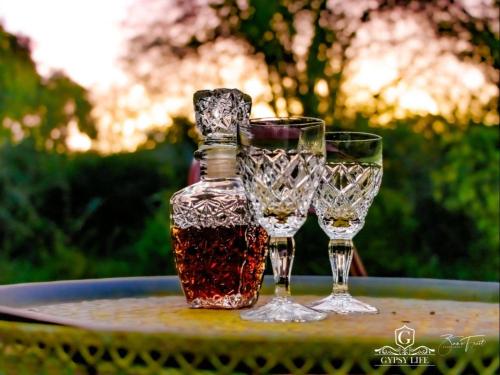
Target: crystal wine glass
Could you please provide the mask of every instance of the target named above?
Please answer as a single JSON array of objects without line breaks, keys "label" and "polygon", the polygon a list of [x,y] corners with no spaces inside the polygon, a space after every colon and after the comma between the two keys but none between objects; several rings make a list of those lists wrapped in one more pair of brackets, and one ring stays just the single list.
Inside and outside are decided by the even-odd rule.
[{"label": "crystal wine glass", "polygon": [[310,307],[322,312],[333,312],[341,314],[360,313],[378,313],[377,309],[352,297],[348,291],[348,276],[354,248],[353,241],[354,236],[362,229],[369,208],[380,187],[383,173],[382,162],[382,138],[374,134],[355,132],[329,132],[325,134],[326,152],[326,159],[318,189],[313,200],[313,204],[321,227],[330,239],[329,244],[329,256],[334,280],[332,294],[325,298],[311,304]]},{"label": "crystal wine glass", "polygon": [[240,157],[240,170],[247,194],[252,204],[254,213],[259,223],[270,235],[269,248],[275,283],[275,296],[270,302],[261,307],[243,312],[240,316],[246,320],[271,322],[275,321],[286,322],[301,322],[325,319],[325,314],[306,307],[291,300],[290,295],[290,280],[295,248],[293,236],[304,223],[316,189],[318,186],[324,160],[324,122],[319,119],[304,117],[291,117],[289,118],[274,118],[254,119],[240,127],[241,152]]}]

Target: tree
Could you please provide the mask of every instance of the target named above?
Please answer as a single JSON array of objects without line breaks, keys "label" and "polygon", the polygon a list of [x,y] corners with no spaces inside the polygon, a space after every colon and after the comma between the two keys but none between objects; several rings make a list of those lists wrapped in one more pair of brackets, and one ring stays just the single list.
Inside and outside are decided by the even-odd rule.
[{"label": "tree", "polygon": [[[208,2],[143,0],[136,4],[145,12],[138,21],[148,19],[144,26],[133,19],[129,23],[136,35],[131,39],[125,61],[130,72],[154,91],[159,91],[173,79],[171,74],[166,75],[162,68],[170,64],[180,66],[182,62],[195,58],[202,59],[203,46],[216,44],[226,40],[242,45],[247,55],[262,62],[267,70],[267,78],[272,95],[269,101],[276,113],[320,115],[329,123],[344,121],[348,113],[346,109],[349,93],[342,92],[349,68],[356,56],[368,46],[360,44],[358,32],[365,25],[375,20],[383,20],[386,34],[392,35],[384,41],[387,47],[401,45],[403,50],[410,50],[403,45],[408,41],[397,36],[398,19],[410,15],[417,20],[427,34],[427,42],[439,41],[438,54],[452,55],[464,62],[472,62],[480,67],[488,83],[495,84],[498,79],[499,51],[495,9],[493,4],[482,4],[480,12],[469,9],[460,1],[451,0],[435,2],[419,0],[385,0],[352,2],[317,0],[311,1],[261,0]],[[489,123],[497,121],[496,104],[498,93],[485,99],[479,89],[460,99],[463,103],[454,102],[447,121],[465,124],[489,119]],[[425,66],[415,66],[415,59],[427,49],[423,45],[407,58],[407,63],[393,80],[371,94],[373,100],[381,102],[386,90],[409,77],[421,78],[422,70],[431,72],[436,61],[431,59]],[[391,106],[375,104],[367,115],[394,110]],[[474,111],[457,111],[458,106],[478,109]]]},{"label": "tree", "polygon": [[87,91],[61,72],[56,72],[46,78],[39,75],[31,55],[31,47],[29,38],[14,35],[8,32],[0,24],[0,139],[18,142],[24,139],[32,139],[38,149],[53,149],[59,152],[67,150],[66,140],[70,124],[76,124],[78,129],[92,138],[96,137],[97,133],[94,120],[91,115],[92,106],[89,100]]}]

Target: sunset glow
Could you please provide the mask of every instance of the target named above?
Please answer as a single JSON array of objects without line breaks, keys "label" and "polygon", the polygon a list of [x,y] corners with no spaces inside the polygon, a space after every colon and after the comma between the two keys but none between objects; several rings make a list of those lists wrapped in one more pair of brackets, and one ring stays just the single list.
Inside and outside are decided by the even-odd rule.
[{"label": "sunset glow", "polygon": [[[245,47],[232,39],[202,46],[199,53],[203,62],[196,58],[186,58],[180,66],[176,64],[152,68],[163,72],[164,76],[171,77],[168,87],[161,87],[162,95],[153,95],[141,84],[131,82],[120,67],[119,59],[126,41],[127,34],[121,25],[133,0],[83,1],[50,0],[45,2],[30,0],[6,0],[0,6],[0,17],[9,31],[27,35],[33,39],[33,55],[43,75],[54,69],[62,69],[73,79],[88,88],[92,94],[99,131],[99,139],[92,141],[85,135],[79,132],[76,124],[70,124],[69,148],[76,151],[85,151],[91,148],[104,152],[133,151],[146,140],[146,132],[151,129],[165,129],[172,124],[173,117],[182,116],[194,120],[192,108],[192,95],[195,90],[219,87],[237,87],[251,95],[254,101],[252,116],[257,117],[277,115],[302,114],[302,103],[292,98],[287,102],[277,100],[277,114],[268,103],[272,95],[263,59],[249,57]],[[422,33],[417,19],[401,19],[395,28],[401,38],[410,37],[406,45],[383,49],[379,44],[390,38],[382,19],[367,24],[359,31],[354,46],[368,44],[371,48],[361,48],[359,54],[350,61],[342,88],[350,112],[365,111],[376,105],[372,98],[377,95],[394,108],[393,113],[371,118],[374,123],[385,124],[393,119],[413,115],[440,114],[451,117],[450,98],[457,104],[472,91],[485,103],[498,94],[498,88],[487,84],[482,71],[477,67],[461,62],[454,56],[435,56],[440,47],[438,41],[430,41],[428,35]],[[321,80],[315,84],[315,93],[322,98],[329,95],[328,82]],[[404,80],[399,79],[402,70],[412,68]],[[498,123],[498,116],[490,115],[488,122]],[[295,42],[300,53],[301,42],[298,38]]]}]

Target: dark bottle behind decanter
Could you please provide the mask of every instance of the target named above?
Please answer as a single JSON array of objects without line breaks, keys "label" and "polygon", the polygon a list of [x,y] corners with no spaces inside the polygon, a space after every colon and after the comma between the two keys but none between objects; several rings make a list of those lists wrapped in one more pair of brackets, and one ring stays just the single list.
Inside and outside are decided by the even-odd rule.
[{"label": "dark bottle behind decanter", "polygon": [[251,104],[251,98],[237,90],[220,89],[212,91],[205,90],[197,92],[194,96],[194,101],[197,125],[203,136],[204,142],[195,154],[201,165],[201,181],[185,188],[174,194],[171,199],[171,234],[177,271],[188,303],[194,308],[240,308],[250,306],[257,300],[263,276],[268,237],[266,231],[253,220],[242,182],[237,173],[236,153],[237,125],[244,121],[248,121]]}]

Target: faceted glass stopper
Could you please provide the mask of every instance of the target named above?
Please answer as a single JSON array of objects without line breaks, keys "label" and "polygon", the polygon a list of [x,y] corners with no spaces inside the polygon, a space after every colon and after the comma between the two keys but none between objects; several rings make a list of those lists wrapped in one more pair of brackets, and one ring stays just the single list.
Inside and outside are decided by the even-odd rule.
[{"label": "faceted glass stopper", "polygon": [[239,124],[248,122],[251,109],[251,97],[236,89],[216,89],[214,90],[204,90],[195,92],[193,99],[197,126],[203,136],[205,144],[220,143],[229,143],[236,144]]}]

